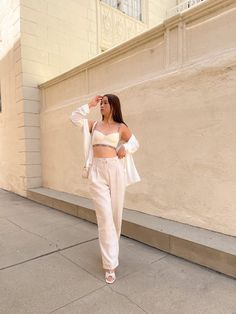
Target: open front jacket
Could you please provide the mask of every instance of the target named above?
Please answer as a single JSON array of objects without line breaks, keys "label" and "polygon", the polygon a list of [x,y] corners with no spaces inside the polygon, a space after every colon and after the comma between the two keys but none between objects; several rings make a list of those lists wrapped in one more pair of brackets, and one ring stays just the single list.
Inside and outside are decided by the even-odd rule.
[{"label": "open front jacket", "polygon": [[[81,127],[83,132],[83,138],[85,165],[88,166],[92,164],[93,158],[93,152],[91,140],[91,134],[90,134],[88,121],[85,117],[90,111],[88,104],[82,105],[84,106],[79,107],[74,111],[72,113],[70,117],[71,121],[77,126]],[[126,156],[119,161],[123,163],[124,167],[126,184],[127,186],[136,182],[140,181],[140,177],[137,171],[133,160],[132,155],[139,147],[139,144],[133,133],[128,142],[124,142],[120,141],[118,145],[116,150],[118,150],[122,144],[125,148],[126,152]]]}]

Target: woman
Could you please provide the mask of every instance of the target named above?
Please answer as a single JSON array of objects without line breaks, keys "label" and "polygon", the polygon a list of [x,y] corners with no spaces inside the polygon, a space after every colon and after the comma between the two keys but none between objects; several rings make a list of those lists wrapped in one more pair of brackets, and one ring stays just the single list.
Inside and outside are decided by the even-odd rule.
[{"label": "woman", "polygon": [[[74,124],[82,126],[84,137],[84,148],[86,169],[89,170],[90,192],[94,203],[98,226],[99,241],[102,257],[103,268],[105,269],[105,279],[107,283],[112,283],[116,280],[115,270],[118,265],[119,241],[121,230],[122,217],[125,189],[127,185],[141,180],[135,167],[131,154],[135,152],[139,146],[138,142],[123,120],[119,98],[115,95],[111,94],[106,95],[94,97],[89,103],[78,108],[71,114],[71,120]],[[100,104],[101,121],[94,121],[85,119],[86,114],[93,108]]]}]

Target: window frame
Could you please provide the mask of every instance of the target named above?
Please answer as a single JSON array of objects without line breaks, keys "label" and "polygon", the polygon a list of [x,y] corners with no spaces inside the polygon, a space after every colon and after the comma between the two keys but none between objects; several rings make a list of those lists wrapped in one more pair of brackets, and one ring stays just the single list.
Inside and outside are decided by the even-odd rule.
[{"label": "window frame", "polygon": [[[116,9],[130,17],[140,22],[144,23],[144,11],[143,13],[144,7],[144,3],[143,5],[144,0],[100,0],[100,2],[102,2],[108,5],[109,5],[115,9]],[[139,2],[139,5],[136,5],[135,2]],[[135,8],[139,8],[137,9],[135,11]]]}]

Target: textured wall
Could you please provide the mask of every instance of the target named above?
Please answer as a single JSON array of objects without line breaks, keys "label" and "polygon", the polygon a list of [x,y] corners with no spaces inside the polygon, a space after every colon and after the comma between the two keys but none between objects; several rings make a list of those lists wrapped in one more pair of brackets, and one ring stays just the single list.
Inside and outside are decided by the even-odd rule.
[{"label": "textured wall", "polygon": [[139,21],[108,5],[102,2],[98,6],[98,23],[99,27],[98,32],[100,34],[99,39],[99,45],[103,51],[104,50],[110,48],[127,40],[144,31],[148,29],[148,23]]},{"label": "textured wall", "polygon": [[149,27],[153,27],[163,22],[166,18],[166,10],[171,8],[175,6],[176,4],[176,0],[158,0],[160,1],[155,0],[152,0],[148,1],[148,9],[149,23]]},{"label": "textured wall", "polygon": [[[0,1],[0,64],[1,70],[0,74],[3,106],[3,111],[0,115],[0,143],[1,147],[0,158],[0,186],[7,189],[25,195],[27,188],[41,186],[40,123],[39,118],[40,104],[39,84],[64,72],[97,55],[104,40],[107,48],[137,33],[146,27],[143,23],[139,23],[116,10],[110,21],[118,27],[105,28],[107,20],[106,16],[102,15],[102,5],[99,0],[77,1],[71,0],[67,1],[43,0],[38,1],[32,0]],[[127,21],[125,29],[120,27],[123,20]],[[112,38],[108,37],[112,32]]]},{"label": "textured wall", "polygon": [[[116,92],[121,98],[125,120],[141,142],[141,148],[134,156],[137,166],[142,178],[141,182],[127,189],[125,206],[129,208],[229,234],[236,235],[235,227],[236,223],[236,167],[235,163],[236,155],[236,120],[234,100],[236,96],[235,84],[236,74],[236,52],[235,48],[236,38],[235,32],[224,32],[226,19],[230,30],[235,28],[236,14],[236,5],[234,1],[227,1],[223,6],[222,1],[208,1],[201,6],[165,23],[139,37],[139,43],[135,40],[119,47],[112,54],[108,52],[85,66],[81,66],[69,73],[43,85],[43,99],[41,119],[43,186],[75,194],[88,196],[88,185],[81,178],[82,158],[82,136],[78,128],[74,127],[68,119],[72,110],[86,101],[95,93]],[[90,118],[99,118],[99,114],[95,109]]]},{"label": "textured wall", "polygon": [[20,32],[20,6],[19,1],[5,1],[1,2],[0,20],[1,39],[0,46],[0,81],[2,104],[2,111],[0,114],[0,186],[5,189],[14,191],[18,193],[24,189],[24,181],[23,176],[25,171],[24,162],[24,157],[21,153],[21,150],[24,150],[21,139],[23,136],[21,125],[21,116],[19,116],[19,112],[21,105],[18,101],[20,91],[19,88],[22,77],[22,71],[20,61],[21,55]]},{"label": "textured wall", "polygon": [[32,82],[32,78],[29,75],[37,77],[37,83],[47,80],[91,58],[97,54],[97,40],[96,35],[97,31],[96,10],[96,1],[86,1],[44,0],[40,1],[28,0],[21,0],[21,34],[23,62],[23,69],[27,80]]},{"label": "textured wall", "polygon": [[45,0],[39,1],[29,0],[1,1],[0,8],[0,77],[2,104],[2,113],[0,113],[0,187],[25,195],[27,188],[41,186],[40,126],[39,122],[40,98],[38,84],[59,74],[92,57],[97,54],[97,42],[96,1],[59,1]]}]

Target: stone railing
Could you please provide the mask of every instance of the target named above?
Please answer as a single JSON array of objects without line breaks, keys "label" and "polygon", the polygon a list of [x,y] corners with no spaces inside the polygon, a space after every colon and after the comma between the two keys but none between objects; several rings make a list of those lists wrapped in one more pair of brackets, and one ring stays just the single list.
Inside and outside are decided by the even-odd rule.
[{"label": "stone railing", "polygon": [[184,11],[196,5],[201,3],[202,2],[206,0],[187,0],[170,9],[168,9],[166,14],[167,18],[168,18]]},{"label": "stone railing", "polygon": [[127,40],[144,31],[148,28],[147,24],[137,20],[110,6],[102,2],[100,2],[98,9],[99,12],[98,17],[98,27],[99,43],[102,50],[105,50],[111,47]]}]

